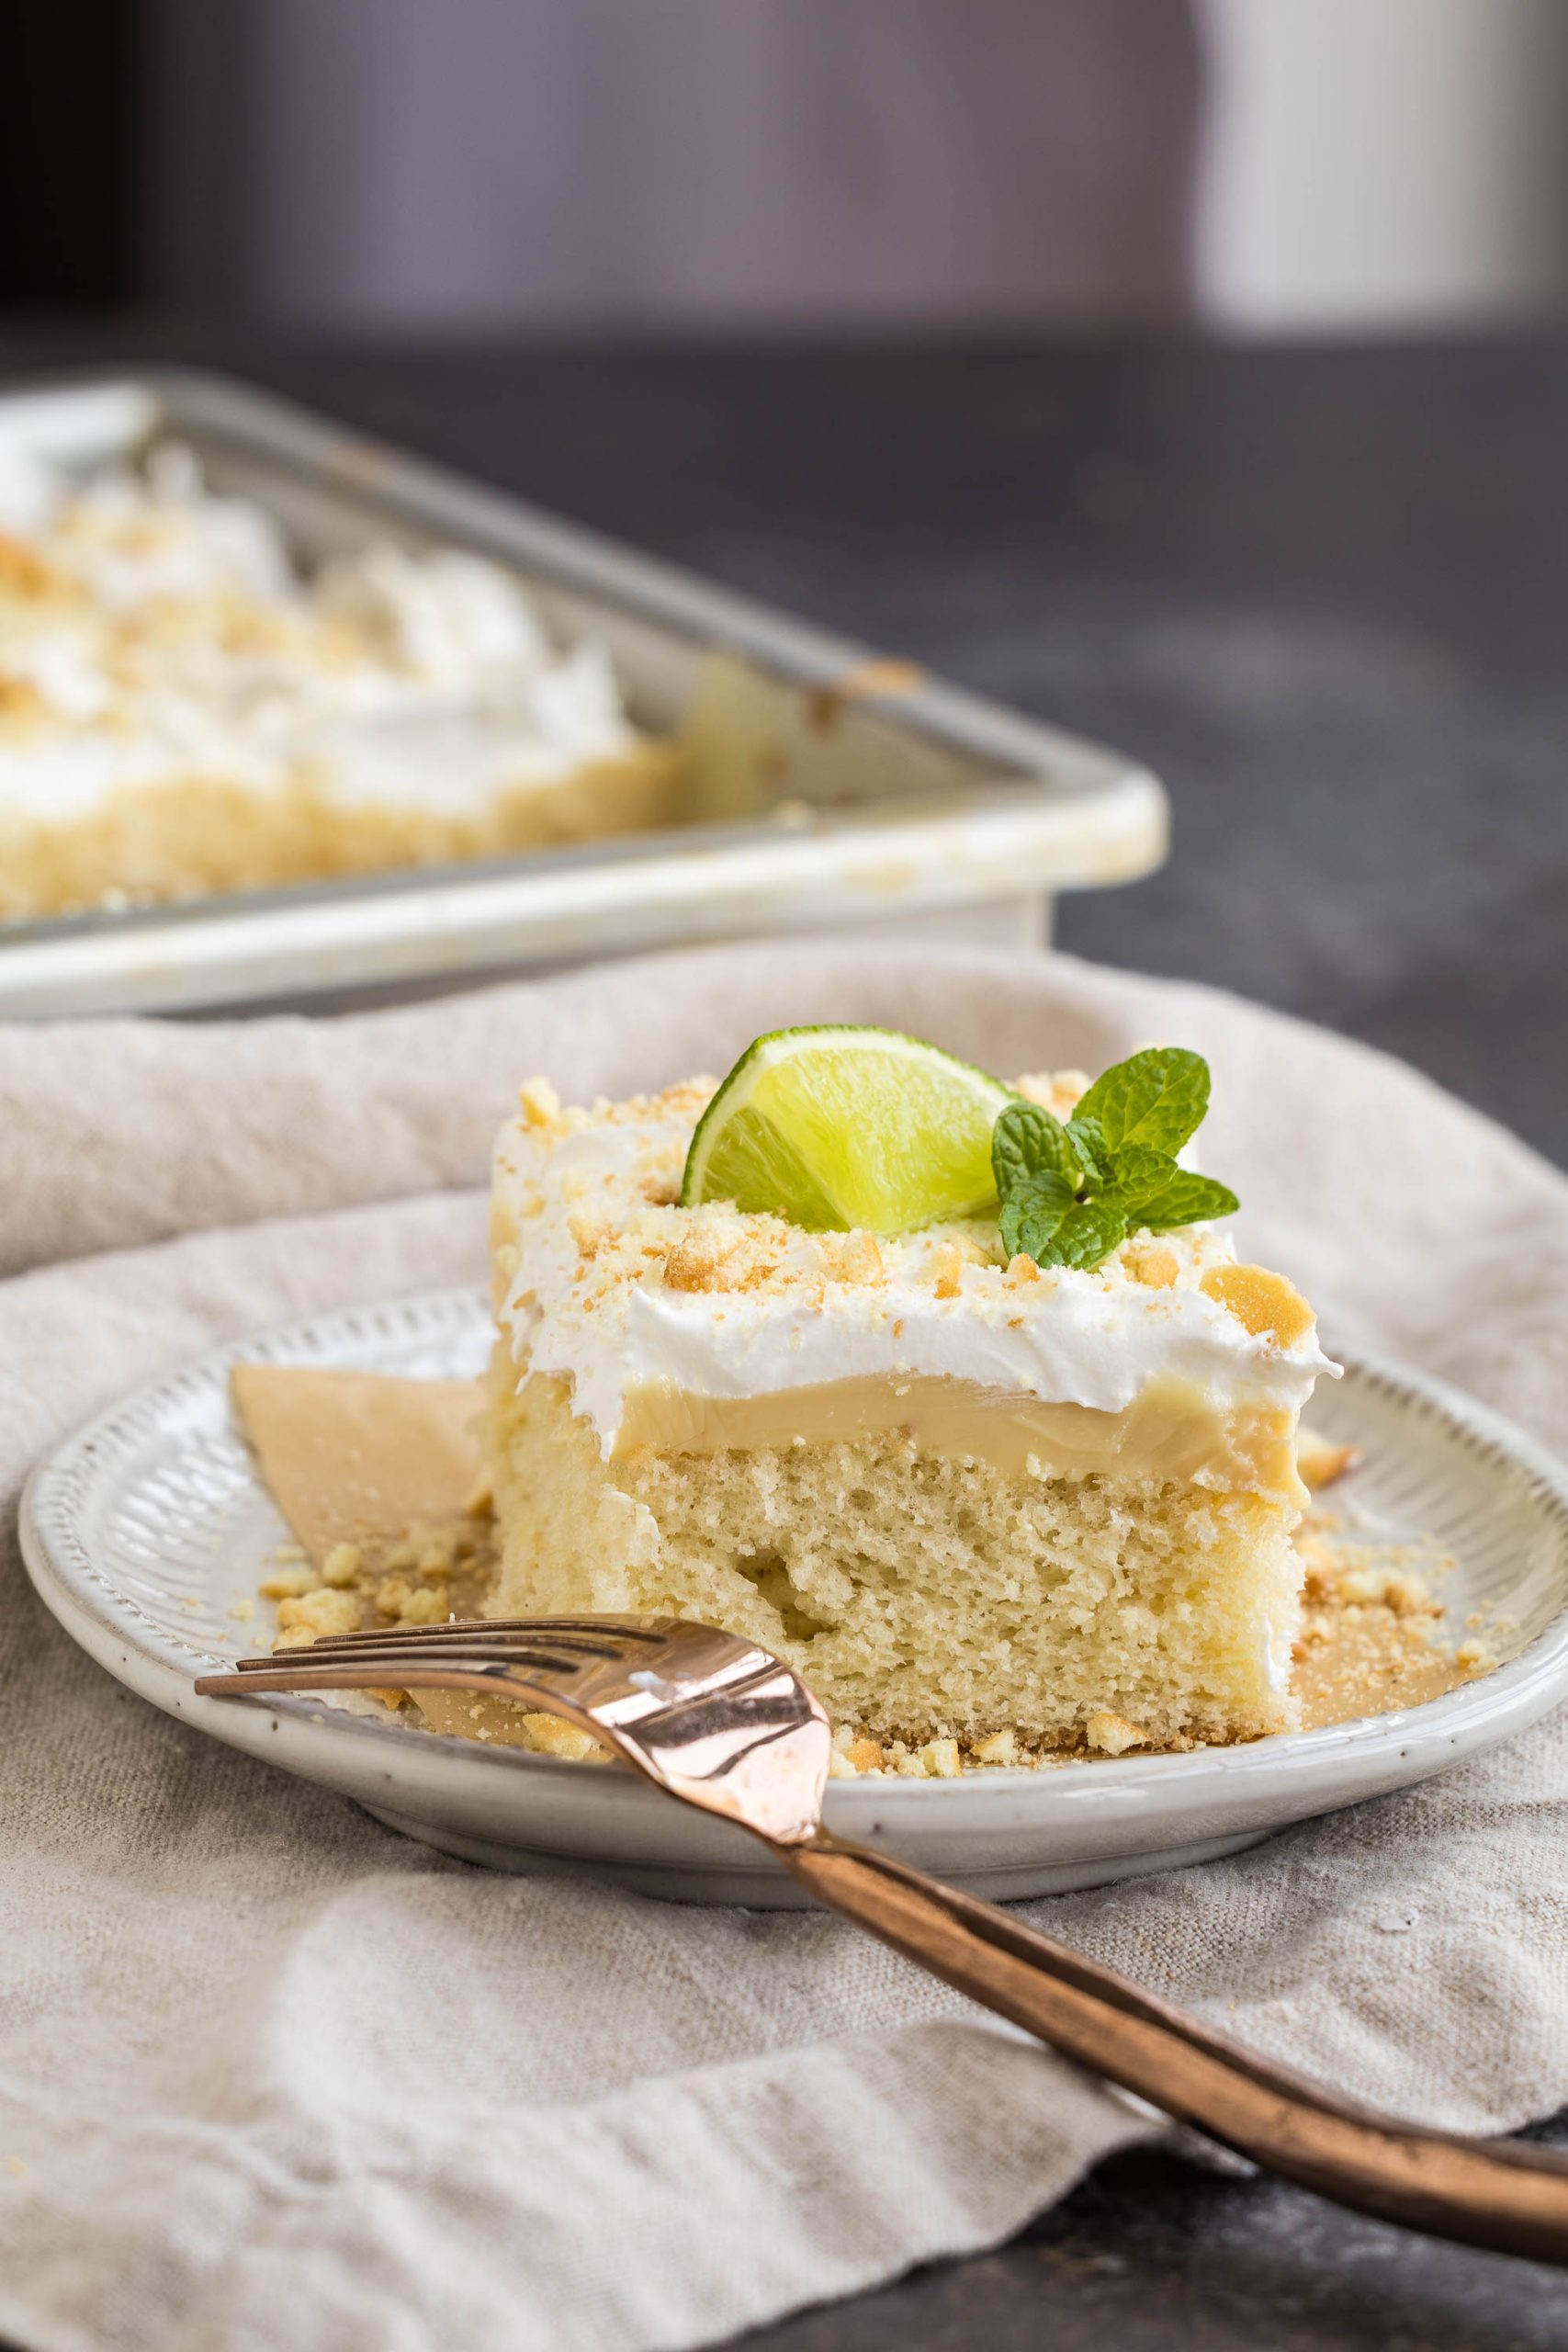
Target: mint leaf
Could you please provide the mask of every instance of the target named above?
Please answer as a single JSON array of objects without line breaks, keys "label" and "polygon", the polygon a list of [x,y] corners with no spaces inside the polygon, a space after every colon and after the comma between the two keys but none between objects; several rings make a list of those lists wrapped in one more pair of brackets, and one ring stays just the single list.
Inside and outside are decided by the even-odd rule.
[{"label": "mint leaf", "polygon": [[1066,1125],[1066,1133],[1077,1157],[1083,1184],[1091,1192],[1101,1192],[1111,1179],[1111,1155],[1102,1128],[1096,1118],[1075,1115]]},{"label": "mint leaf", "polygon": [[1160,1198],[1182,1172],[1170,1154],[1143,1144],[1128,1144],[1112,1157],[1111,1178],[1104,1193],[1128,1217],[1131,1227],[1142,1223],[1147,1204]]},{"label": "mint leaf", "polygon": [[1022,1184],[1046,1173],[1061,1176],[1075,1189],[1079,1179],[1079,1166],[1066,1131],[1047,1109],[1021,1099],[1010,1104],[998,1115],[992,1132],[991,1159],[998,1196],[1003,1199]]},{"label": "mint leaf", "polygon": [[1132,1222],[1146,1226],[1152,1231],[1162,1231],[1233,1214],[1240,1205],[1237,1196],[1229,1188],[1208,1177],[1179,1170],[1167,1188],[1141,1205]]},{"label": "mint leaf", "polygon": [[1161,1048],[1134,1056],[1102,1074],[1065,1126],[1042,1106],[1021,1100],[1010,1103],[994,1124],[991,1156],[999,1205],[1000,1236],[1008,1260],[1025,1253],[1042,1266],[1090,1270],[1113,1251],[1133,1229],[1164,1230],[1232,1213],[1239,1204],[1228,1187],[1181,1169],[1175,1155],[1204,1114],[1210,1077],[1202,1057],[1178,1048]]},{"label": "mint leaf", "polygon": [[1109,1195],[1073,1206],[1057,1226],[1047,1246],[1047,1254],[1036,1262],[1086,1270],[1095,1267],[1124,1239],[1129,1229],[1129,1221]]},{"label": "mint leaf", "polygon": [[1062,1222],[1075,1207],[1074,1189],[1067,1178],[1050,1170],[1026,1179],[1004,1197],[1000,1214],[1000,1234],[1009,1262],[1021,1252],[1041,1263],[1049,1262],[1048,1253]]},{"label": "mint leaf", "polygon": [[1075,1118],[1080,1124],[1091,1118],[1097,1121],[1112,1153],[1136,1142],[1174,1156],[1201,1124],[1208,1105],[1211,1075],[1203,1057],[1184,1048],[1168,1047],[1145,1050],[1104,1071],[1077,1104]]},{"label": "mint leaf", "polygon": [[1000,1204],[1000,1234],[1009,1260],[1021,1251],[1040,1261],[1058,1227],[1074,1205],[1081,1171],[1072,1144],[1060,1122],[1045,1108],[1021,1100],[1008,1106],[998,1118],[992,1135],[992,1166]]}]

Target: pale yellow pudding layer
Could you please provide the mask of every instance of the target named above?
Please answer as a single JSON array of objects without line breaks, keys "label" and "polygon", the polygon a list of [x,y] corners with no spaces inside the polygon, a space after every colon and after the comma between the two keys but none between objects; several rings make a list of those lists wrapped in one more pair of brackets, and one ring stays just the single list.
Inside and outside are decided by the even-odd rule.
[{"label": "pale yellow pudding layer", "polygon": [[982,1461],[1012,1477],[1106,1475],[1184,1482],[1255,1492],[1299,1506],[1307,1497],[1297,1472],[1293,1412],[1273,1406],[1218,1408],[1179,1379],[1153,1380],[1129,1407],[1115,1412],[987,1389],[963,1379],[911,1375],[859,1377],[734,1398],[702,1396],[663,1380],[627,1387],[612,1453],[618,1459],[645,1450],[708,1454],[727,1450],[823,1445],[902,1432],[919,1451]]},{"label": "pale yellow pudding layer", "polygon": [[[663,1611],[703,1618],[759,1640],[801,1671],[833,1716],[883,1738],[983,1737],[1008,1728],[1042,1747],[1104,1744],[1089,1727],[1111,1717],[1147,1747],[1244,1739],[1294,1726],[1298,1713],[1287,1681],[1300,1611],[1301,1566],[1291,1539],[1299,1514],[1294,1496],[1207,1485],[1169,1469],[1054,1467],[1038,1449],[953,1452],[889,1424],[784,1444],[637,1445],[604,1460],[592,1430],[573,1414],[569,1383],[545,1374],[524,1376],[501,1347],[489,1381],[486,1432],[503,1552],[491,1613]],[[1180,1442],[1201,1454],[1213,1432]]]},{"label": "pale yellow pudding layer", "polygon": [[370,872],[500,856],[658,827],[674,820],[677,754],[667,745],[647,744],[589,765],[569,779],[520,786],[497,794],[481,813],[457,814],[410,804],[340,802],[306,768],[284,786],[254,788],[219,777],[199,776],[118,789],[88,817],[55,823],[0,811],[0,918],[37,918],[115,899],[158,901]]}]

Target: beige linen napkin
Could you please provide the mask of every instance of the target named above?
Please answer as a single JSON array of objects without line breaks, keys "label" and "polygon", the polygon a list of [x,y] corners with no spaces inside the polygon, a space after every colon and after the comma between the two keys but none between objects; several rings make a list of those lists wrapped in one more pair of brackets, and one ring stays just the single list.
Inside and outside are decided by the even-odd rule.
[{"label": "beige linen napkin", "polygon": [[[572,1096],[723,1068],[753,1033],[791,1021],[849,1017],[911,1027],[998,1070],[1102,1062],[1156,1036],[1201,1047],[1216,1073],[1207,1152],[1243,1194],[1242,1246],[1288,1267],[1320,1301],[1327,1336],[1398,1352],[1475,1390],[1560,1449],[1568,1447],[1568,1184],[1525,1149],[1407,1070],[1359,1047],[1205,991],[1040,959],[818,946],[685,955],[378,1016],[182,1027],[105,1023],[0,1034],[0,1468],[8,1501],[0,1572],[0,2333],[40,2352],[417,2352],[693,2345],[1010,2232],[1148,2119],[828,1917],[689,1911],[592,1884],[487,1875],[399,1838],[340,1799],[217,1747],[130,1696],[76,1651],[30,1596],[14,1547],[15,1495],[31,1461],[91,1410],[209,1343],[306,1311],[479,1275],[487,1144],[520,1079],[541,1069]],[[1407,1793],[1306,1826],[1232,1860],[1025,1907],[1054,1930],[1268,2051],[1416,2116],[1483,2131],[1517,2126],[1568,2101],[1568,1871],[1560,1823],[1568,1788],[1568,1713],[1505,1748]]]}]

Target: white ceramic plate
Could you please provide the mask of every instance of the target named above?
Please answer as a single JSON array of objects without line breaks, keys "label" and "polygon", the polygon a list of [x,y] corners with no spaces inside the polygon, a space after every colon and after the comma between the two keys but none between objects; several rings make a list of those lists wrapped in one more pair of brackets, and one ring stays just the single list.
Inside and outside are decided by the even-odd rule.
[{"label": "white ceramic plate", "polygon": [[[196,1696],[193,1680],[255,1642],[230,1611],[254,1591],[266,1557],[287,1532],[230,1412],[226,1374],[237,1358],[340,1365],[413,1376],[475,1374],[488,1351],[489,1315],[477,1292],[428,1295],[312,1319],[218,1351],[130,1396],[62,1445],[35,1471],[23,1501],[22,1541],[29,1572],[46,1604],[84,1648],[131,1690],[230,1744],[355,1798],[393,1826],[471,1860],[518,1871],[594,1871],[671,1898],[773,1905],[803,1899],[746,1834],[678,1805],[621,1770],[478,1746],[299,1696],[247,1707]],[[1411,1783],[1528,1726],[1568,1692],[1568,1472],[1508,1424],[1452,1391],[1406,1371],[1361,1362],[1319,1394],[1313,1420],[1331,1439],[1364,1445],[1367,1463],[1336,1492],[1384,1532],[1435,1536],[1458,1560],[1442,1589],[1451,1624],[1483,1610],[1502,1663],[1495,1672],[1426,1705],[1243,1747],[933,1781],[874,1779],[829,1784],[826,1817],[836,1832],[886,1846],[957,1883],[1006,1898],[1084,1886],[1226,1854],[1296,1821]]]}]

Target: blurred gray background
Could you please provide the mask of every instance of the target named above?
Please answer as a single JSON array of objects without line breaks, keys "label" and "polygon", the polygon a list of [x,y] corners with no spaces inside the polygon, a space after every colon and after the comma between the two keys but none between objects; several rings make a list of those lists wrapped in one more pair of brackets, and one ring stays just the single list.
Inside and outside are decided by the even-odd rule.
[{"label": "blurred gray background", "polygon": [[1568,1032],[1568,704],[1561,647],[1567,592],[1568,0],[10,0],[0,51],[0,368],[187,361],[242,376],[1145,761],[1169,786],[1176,824],[1170,865],[1136,888],[1066,898],[1059,936],[1092,957],[1212,980],[1390,1046],[1568,1160],[1568,1094],[1541,1080]]},{"label": "blurred gray background", "polygon": [[300,327],[473,332],[1140,326],[1190,320],[1234,334],[1495,325],[1560,315],[1568,291],[1568,10],[1560,0],[11,0],[0,94],[0,308],[107,308]]}]

